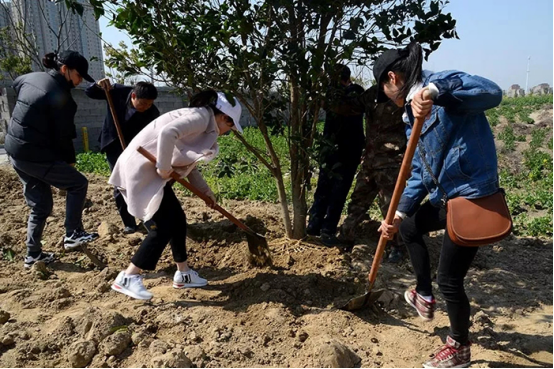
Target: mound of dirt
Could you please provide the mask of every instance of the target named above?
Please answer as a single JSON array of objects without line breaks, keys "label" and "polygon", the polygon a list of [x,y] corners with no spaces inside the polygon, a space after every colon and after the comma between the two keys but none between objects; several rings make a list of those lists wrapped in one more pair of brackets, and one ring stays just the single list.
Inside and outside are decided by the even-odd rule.
[{"label": "mound of dirt", "polygon": [[[45,278],[39,278],[36,272],[22,268],[28,212],[17,176],[9,167],[1,167],[0,175],[0,248],[13,250],[14,256],[5,252],[0,270],[0,364],[6,367],[273,367],[278,366],[313,367],[418,367],[446,336],[448,324],[444,303],[440,298],[435,322],[423,322],[403,301],[402,292],[415,283],[408,261],[400,265],[382,264],[376,287],[387,289],[374,308],[353,314],[334,307],[366,290],[367,276],[376,246],[376,224],[366,223],[362,228],[367,236],[351,250],[324,247],[315,239],[296,241],[284,238],[277,204],[230,201],[221,204],[259,233],[267,236],[273,259],[273,267],[252,267],[247,261],[247,244],[243,233],[221,216],[207,208],[201,200],[179,195],[189,222],[187,245],[190,264],[210,281],[206,288],[178,290],[171,288],[174,266],[169,248],[164,253],[156,271],[145,275],[144,285],[155,295],[151,302],[137,301],[112,291],[110,285],[118,272],[126,267],[145,233],[125,235],[105,178],[89,175],[89,203],[83,219],[86,230],[102,230],[103,236],[88,248],[109,266],[101,271],[81,252],[66,253],[60,248],[65,212],[64,195],[54,191],[55,206],[44,233],[44,249],[58,253],[59,260],[45,267]],[[512,238],[480,250],[468,277],[467,286],[474,315],[471,331],[474,342],[471,354],[478,366],[552,366],[552,240]],[[431,258],[435,268],[442,239],[440,233],[428,237]]]}]

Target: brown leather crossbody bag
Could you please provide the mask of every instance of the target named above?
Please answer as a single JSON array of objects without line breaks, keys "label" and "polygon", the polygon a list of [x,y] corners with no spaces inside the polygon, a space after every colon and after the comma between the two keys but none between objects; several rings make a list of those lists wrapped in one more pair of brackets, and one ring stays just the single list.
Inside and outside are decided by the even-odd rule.
[{"label": "brown leather crossbody bag", "polygon": [[505,194],[503,189],[499,189],[496,193],[485,197],[474,199],[470,199],[459,197],[448,199],[445,191],[434,176],[430,167],[425,159],[425,152],[422,145],[418,145],[420,156],[433,180],[437,186],[443,193],[443,204],[446,204],[447,220],[447,229],[448,235],[455,244],[462,246],[467,246],[471,247],[488,245],[499,241],[506,237],[511,233],[513,225],[512,219],[505,198]]}]

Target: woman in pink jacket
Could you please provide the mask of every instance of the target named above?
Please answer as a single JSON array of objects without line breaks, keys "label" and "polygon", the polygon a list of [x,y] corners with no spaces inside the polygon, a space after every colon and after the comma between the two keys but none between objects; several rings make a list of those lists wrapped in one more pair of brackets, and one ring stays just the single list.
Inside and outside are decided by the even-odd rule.
[{"label": "woman in pink jacket", "polygon": [[[120,272],[112,286],[113,290],[137,299],[149,300],[153,296],[142,284],[141,270],[154,270],[159,259],[166,245],[170,243],[177,269],[173,281],[173,288],[201,287],[207,285],[207,280],[202,278],[188,266],[186,250],[186,216],[171,187],[170,174],[173,170],[183,177],[187,177],[192,184],[206,194],[212,201],[206,204],[211,207],[215,204],[215,197],[195,166],[200,161],[209,162],[219,153],[217,138],[232,129],[242,132],[240,124],[241,107],[238,101],[229,101],[224,93],[212,91],[204,91],[192,98],[191,107],[171,111],[154,120],[133,139],[118,160],[108,182],[120,190],[126,201],[129,213],[143,221],[148,230],[148,235],[139,247],[126,270]],[[137,151],[139,145],[157,156],[157,162],[155,166]]]}]

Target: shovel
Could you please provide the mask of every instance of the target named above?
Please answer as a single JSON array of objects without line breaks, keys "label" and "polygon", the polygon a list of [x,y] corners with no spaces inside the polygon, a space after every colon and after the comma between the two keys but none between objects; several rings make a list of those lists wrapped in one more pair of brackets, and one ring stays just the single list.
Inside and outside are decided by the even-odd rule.
[{"label": "shovel", "polygon": [[[411,171],[411,164],[421,132],[424,120],[416,117],[403,159],[401,167],[385,220],[386,224],[392,224],[398,204]],[[387,241],[381,234],[378,244],[369,275],[369,285],[366,294],[354,298],[349,301],[343,306],[339,308],[348,311],[356,311],[370,306],[379,298],[384,291],[384,289],[373,291],[378,271]]]},{"label": "shovel", "polygon": [[115,109],[110,91],[111,87],[110,83],[108,79],[105,79],[104,82],[100,87],[103,88],[106,94],[106,97],[110,110],[118,136],[119,139],[123,150],[124,148],[125,150],[126,146],[125,141],[123,135]]},{"label": "shovel", "polygon": [[[271,265],[271,256],[267,241],[262,235],[256,233],[216,203],[213,209],[219,212],[240,228],[246,233],[247,241],[250,254],[250,262],[254,265],[258,266]],[[200,191],[190,183],[181,177],[174,170],[170,175],[173,179],[181,184],[186,188],[206,202],[210,202],[210,198]],[[144,148],[139,146],[137,149],[142,155],[154,164],[156,164],[156,158]]]}]

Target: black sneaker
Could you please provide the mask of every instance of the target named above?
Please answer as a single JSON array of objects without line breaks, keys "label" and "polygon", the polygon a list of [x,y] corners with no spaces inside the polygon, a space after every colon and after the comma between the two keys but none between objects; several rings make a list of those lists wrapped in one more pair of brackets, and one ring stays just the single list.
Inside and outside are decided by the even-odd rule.
[{"label": "black sneaker", "polygon": [[66,236],[64,239],[64,248],[69,251],[77,248],[81,245],[92,241],[97,239],[100,236],[96,233],[89,233],[83,230],[77,229],[73,233],[70,237]]},{"label": "black sneaker", "polygon": [[41,253],[38,257],[34,258],[31,256],[26,256],[24,260],[24,268],[30,268],[37,262],[41,261],[45,263],[45,264],[49,264],[55,260],[55,255],[56,254],[52,253],[41,252]]},{"label": "black sneaker", "polygon": [[342,243],[334,234],[329,234],[322,231],[320,239],[322,243],[326,246],[331,247],[339,246],[343,244]]},{"label": "black sneaker", "polygon": [[310,236],[319,236],[320,234],[320,229],[316,227],[308,225],[306,229],[306,233]]}]

